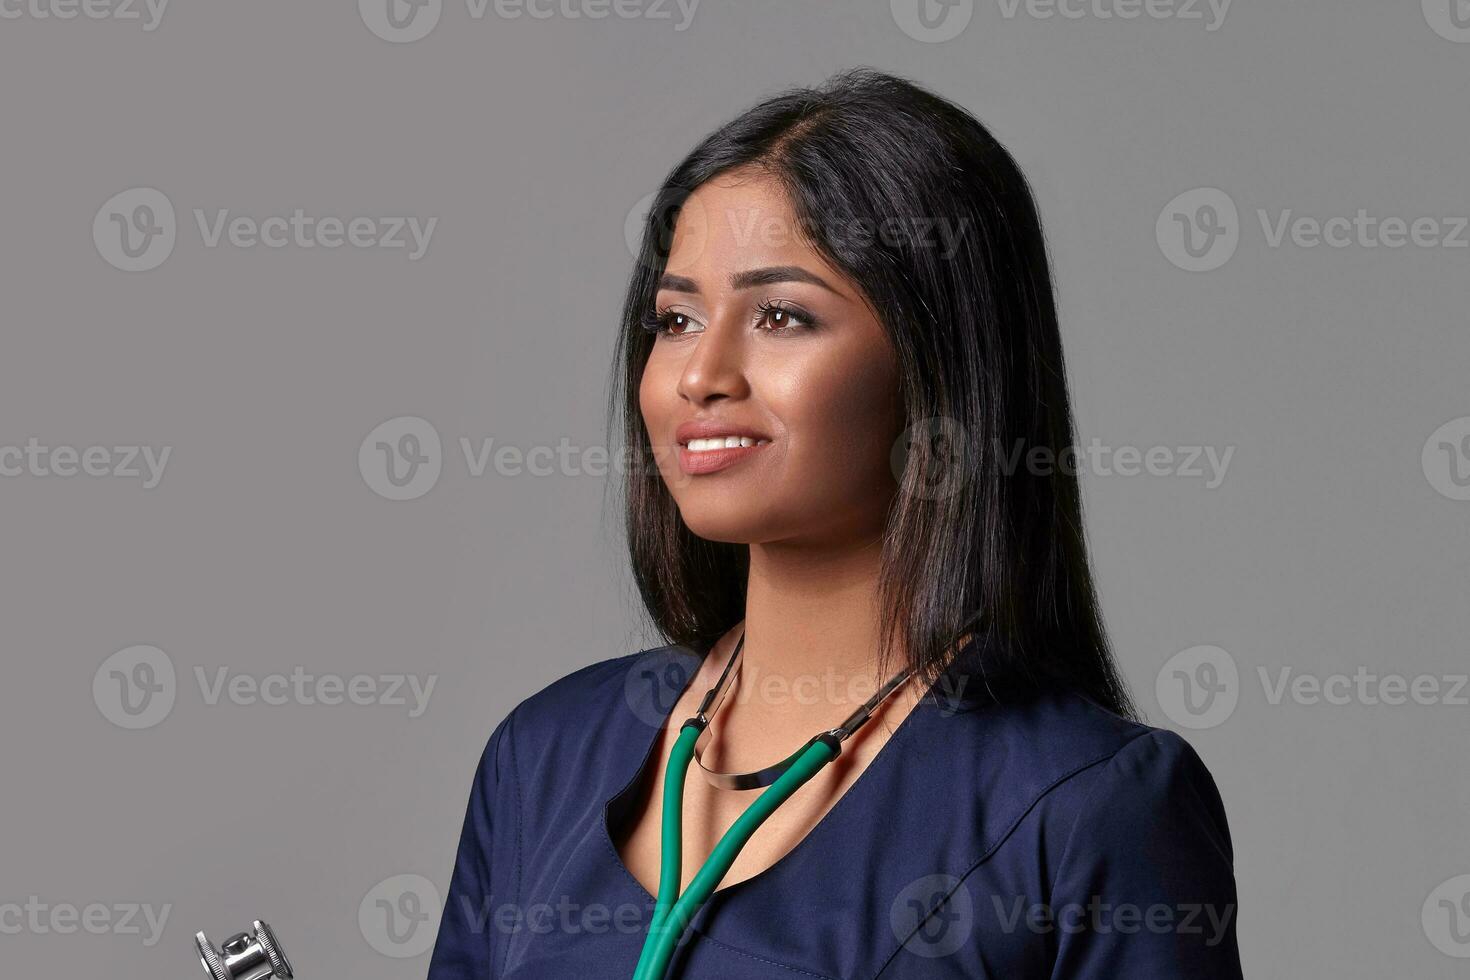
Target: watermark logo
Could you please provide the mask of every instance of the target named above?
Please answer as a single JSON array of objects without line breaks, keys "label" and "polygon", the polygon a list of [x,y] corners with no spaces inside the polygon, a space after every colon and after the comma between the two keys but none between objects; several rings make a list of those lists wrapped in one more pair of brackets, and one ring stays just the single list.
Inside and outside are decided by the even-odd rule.
[{"label": "watermark logo", "polygon": [[0,477],[15,477],[66,478],[82,474],[93,477],[109,477],[125,479],[140,479],[143,489],[152,490],[160,484],[173,447],[165,445],[159,451],[150,445],[108,446],[95,445],[83,448],[69,445],[50,446],[42,444],[33,436],[28,438],[24,446],[0,444]]},{"label": "watermark logo", "polygon": [[[221,666],[210,672],[197,664],[192,670],[204,705],[213,707],[225,702],[241,707],[262,706],[328,706],[351,705],[407,708],[410,720],[425,714],[438,680],[438,674],[418,675],[397,673],[344,675],[310,673],[297,664],[290,673],[276,672],[257,677]],[[93,699],[102,716],[125,729],[147,729],[162,723],[171,713],[180,690],[173,660],[157,646],[139,645],[122,649],[106,659],[93,676]]]},{"label": "watermark logo", "polygon": [[35,20],[72,20],[80,16],[93,20],[140,21],[144,32],[152,32],[158,28],[170,0],[0,0],[0,20],[16,20],[24,18]]},{"label": "watermark logo", "polygon": [[1223,483],[1236,448],[1202,444],[1167,446],[1106,445],[1095,436],[1085,445],[1067,445],[1058,449],[1017,438],[1007,443],[997,437],[991,440],[987,459],[981,439],[971,437],[962,422],[946,417],[933,417],[916,422],[901,433],[890,452],[890,466],[903,491],[925,499],[945,498],[961,491],[974,473],[982,469],[1010,476],[1022,473],[1045,478],[1059,473],[1073,478],[1084,472],[1102,478],[1142,476],[1199,479],[1206,490],[1217,490]]},{"label": "watermark logo", "polygon": [[148,645],[136,645],[118,651],[107,658],[93,676],[93,696],[95,704],[106,719],[121,728],[134,730],[150,728],[162,722],[172,711],[177,695],[177,681],[174,665],[166,653],[157,647]]},{"label": "watermark logo", "polygon": [[358,7],[363,22],[373,34],[386,41],[396,43],[408,43],[419,40],[428,35],[438,23],[442,14],[443,0],[358,0]]},{"label": "watermark logo", "polygon": [[1421,0],[1424,17],[1432,30],[1441,37],[1457,43],[1470,43],[1470,3],[1465,0]]},{"label": "watermark logo", "polygon": [[277,672],[258,677],[243,673],[232,673],[228,667],[215,668],[212,679],[202,666],[194,666],[194,674],[205,704],[212,707],[224,700],[241,707],[264,705],[337,706],[341,705],[407,707],[409,719],[420,718],[426,711],[438,678],[437,674],[424,675],[390,673],[378,675],[356,674],[349,677],[330,673],[314,674],[297,664],[289,675]]},{"label": "watermark logo", "polygon": [[159,267],[173,252],[177,235],[177,225],[173,205],[167,196],[155,188],[139,187],[122,191],[109,198],[96,213],[93,224],[93,240],[100,255],[114,267],[127,272],[147,271]]},{"label": "watermark logo", "polygon": [[[699,0],[465,0],[465,11],[471,21],[480,22],[492,13],[497,20],[518,20],[524,18],[541,21],[556,18],[567,20],[601,20],[611,17],[626,20],[673,21],[677,10],[680,18],[672,28],[677,34],[690,26]],[[394,43],[409,43],[426,37],[439,24],[443,10],[443,0],[357,0],[360,17],[371,32],[382,40]]]},{"label": "watermark logo", "polygon": [[[1293,705],[1304,706],[1375,706],[1470,707],[1470,674],[1458,673],[1405,675],[1379,672],[1361,663],[1351,672],[1319,674],[1286,665],[1270,668],[1257,664],[1255,671],[1264,701],[1269,706]],[[1156,694],[1159,705],[1176,724],[1189,729],[1213,728],[1225,722],[1232,715],[1244,690],[1234,658],[1220,647],[1201,645],[1184,650],[1170,658],[1156,676]]]},{"label": "watermark logo", "polygon": [[1470,874],[1462,874],[1446,880],[1432,890],[1423,903],[1421,917],[1424,933],[1434,947],[1447,956],[1458,958],[1470,958]]},{"label": "watermark logo", "polygon": [[1297,673],[1291,666],[1280,667],[1274,673],[1262,665],[1256,668],[1266,702],[1278,706],[1288,699],[1296,705],[1403,705],[1411,702],[1420,706],[1441,705],[1460,707],[1470,706],[1470,696],[1466,693],[1470,683],[1470,674],[1420,674],[1411,678],[1396,673],[1380,674],[1360,664],[1351,675],[1339,672],[1323,676],[1306,672]]},{"label": "watermark logo", "polygon": [[1240,239],[1239,217],[1235,204],[1227,193],[1217,188],[1201,187],[1179,194],[1164,207],[1156,220],[1156,239],[1163,254],[1174,265],[1187,271],[1202,272],[1220,268],[1233,256]]},{"label": "watermark logo", "polygon": [[620,447],[615,453],[603,444],[577,445],[563,435],[555,445],[539,444],[526,447],[500,442],[497,437],[457,436],[458,453],[446,450],[434,425],[417,416],[402,416],[380,424],[361,442],[358,452],[359,471],[370,489],[389,500],[408,500],[423,496],[433,488],[446,464],[462,458],[466,478],[477,479],[491,475],[511,478],[586,477],[603,478],[614,472],[620,475],[650,470],[661,475],[669,485],[685,485],[692,477],[680,471],[675,460],[676,445]]},{"label": "watermark logo", "polygon": [[[637,259],[640,254],[644,228],[650,221],[652,206],[658,192],[652,191],[639,198],[625,215],[623,229],[624,241],[630,255]],[[655,241],[662,246],[662,252],[666,255],[671,243],[669,235],[663,234]]]},{"label": "watermark logo", "polygon": [[1426,478],[1435,491],[1447,498],[1461,501],[1470,500],[1470,415],[1448,421],[1435,430],[1425,442],[1421,455],[1421,464]]},{"label": "watermark logo", "polygon": [[[773,247],[819,241],[839,251],[855,251],[879,248],[889,252],[910,253],[929,250],[945,260],[952,260],[970,239],[972,229],[970,216],[936,215],[890,215],[874,217],[848,217],[806,216],[793,224],[784,217],[758,208],[725,208],[722,214],[710,214],[699,196],[690,193],[664,215],[652,214],[657,191],[642,196],[625,215],[623,233],[629,253],[654,268],[671,252],[675,227],[681,231],[680,265],[686,265],[703,252],[715,228],[725,228],[739,248],[752,248],[757,244]],[[653,255],[645,258],[640,253],[644,231],[653,223]]]},{"label": "watermark logo", "polygon": [[678,645],[662,647],[645,652],[634,660],[624,679],[624,700],[639,720],[652,727],[660,727],[672,712],[681,694],[698,670],[702,658],[689,649]]},{"label": "watermark logo", "polygon": [[1156,21],[1172,20],[1184,22],[1202,22],[1206,32],[1213,32],[1222,27],[1233,0],[996,0],[1004,18],[1011,21],[1023,12],[1031,19],[1042,20],[1060,19],[1073,21],[1087,19],[1102,21],[1116,20],[1131,21],[1143,18]]},{"label": "watermark logo", "polygon": [[362,899],[358,913],[358,921],[361,933],[372,948],[384,956],[400,959],[417,957],[430,950],[436,939],[436,926],[442,912],[442,900],[437,887],[428,879],[418,874],[403,874],[386,879],[373,887]]},{"label": "watermark logo", "polygon": [[[1013,21],[1021,17],[1037,21],[1135,21],[1140,19],[1202,23],[1206,32],[1214,33],[1223,26],[1233,0],[994,0],[1003,20]],[[896,25],[908,36],[918,41],[934,43],[946,41],[958,36],[968,25],[974,13],[974,0],[890,0],[890,10]]]},{"label": "watermark logo", "polygon": [[904,33],[915,40],[928,43],[937,43],[953,39],[967,27],[974,14],[974,0],[890,0],[890,10],[895,23]]},{"label": "watermark logo", "polygon": [[[653,213],[653,206],[658,194],[657,189],[642,196],[625,215],[623,231],[625,243],[631,256],[646,268],[655,271],[661,271],[673,248],[675,228],[682,230],[680,262],[687,265],[703,253],[711,237],[712,219],[701,198],[691,193],[684,195],[676,207],[669,207],[668,214],[660,216]],[[644,257],[640,252],[645,228],[650,221],[654,221],[653,254]]]},{"label": "watermark logo", "polygon": [[1205,947],[1217,946],[1228,938],[1236,909],[1233,903],[1221,907],[1210,903],[1152,904],[1144,907],[1133,903],[1104,901],[1102,896],[1092,895],[1086,903],[1072,902],[1054,906],[1045,902],[1027,904],[1024,896],[1014,896],[1008,906],[1000,895],[991,895],[990,899],[1003,933],[1012,934],[1024,930],[1040,935],[1056,932],[1068,935],[1086,933],[1132,935],[1145,932],[1157,935],[1200,936]]},{"label": "watermark logo", "polygon": [[[347,218],[312,215],[297,207],[288,215],[273,215],[262,218],[232,214],[229,208],[193,208],[192,213],[202,246],[212,250],[224,245],[243,250],[263,246],[267,248],[336,249],[345,245],[357,249],[407,250],[408,261],[417,261],[426,254],[439,218],[423,220],[416,216],[358,216]],[[168,197],[156,188],[138,187],[119,192],[101,206],[93,219],[93,241],[101,257],[121,271],[136,272],[154,270],[173,253],[179,232],[174,208]]]},{"label": "watermark logo", "polygon": [[962,491],[973,468],[970,458],[971,441],[963,424],[952,418],[936,416],[919,420],[905,429],[896,440],[890,452],[890,467],[904,493],[926,500],[943,499]]},{"label": "watermark logo", "polygon": [[1198,645],[1176,653],[1160,669],[1156,678],[1156,698],[1161,709],[1177,724],[1190,729],[1209,729],[1221,724],[1229,718],[1237,706],[1240,690],[1238,668],[1232,656],[1225,649],[1212,645]]},{"label": "watermark logo", "polygon": [[425,419],[414,416],[402,416],[382,422],[368,434],[359,447],[358,460],[359,470],[365,482],[378,495],[390,500],[411,500],[423,496],[435,486],[441,474],[443,458],[441,440],[435,427]]},{"label": "watermark logo", "polygon": [[[1360,206],[1353,213],[1321,217],[1296,213],[1293,208],[1254,209],[1265,246],[1273,250],[1288,246],[1304,249],[1398,249],[1410,246],[1419,249],[1460,249],[1470,247],[1470,217],[1459,215],[1424,215],[1413,217],[1375,214]],[[1185,271],[1206,272],[1220,268],[1233,256],[1244,235],[1235,201],[1218,188],[1197,188],[1177,196],[1162,210],[1156,222],[1156,236],[1161,251],[1170,262]]]},{"label": "watermark logo", "polygon": [[[557,896],[554,901],[540,901],[525,905],[510,903],[493,904],[493,896],[482,896],[477,904],[464,894],[458,897],[461,920],[472,934],[480,935],[492,932],[504,935],[513,935],[526,931],[539,935],[555,932],[562,935],[604,935],[611,931],[625,935],[646,934],[654,903],[650,901],[644,908],[630,902],[612,906],[602,903],[580,903],[565,895]],[[676,946],[683,947],[693,938],[693,930],[687,930],[680,936]]]},{"label": "watermark logo", "polygon": [[36,895],[30,895],[24,903],[14,902],[0,902],[0,935],[72,935],[82,931],[92,935],[143,936],[142,945],[152,948],[160,941],[172,908],[171,903],[156,907],[148,903],[121,902],[112,904],[91,903],[81,907],[67,902],[55,903],[45,901]]},{"label": "watermark logo", "polygon": [[890,923],[895,935],[909,952],[924,958],[934,959],[952,954],[963,947],[970,939],[975,923],[973,899],[964,883],[959,879],[949,874],[933,874],[918,879],[903,888],[890,905]]}]

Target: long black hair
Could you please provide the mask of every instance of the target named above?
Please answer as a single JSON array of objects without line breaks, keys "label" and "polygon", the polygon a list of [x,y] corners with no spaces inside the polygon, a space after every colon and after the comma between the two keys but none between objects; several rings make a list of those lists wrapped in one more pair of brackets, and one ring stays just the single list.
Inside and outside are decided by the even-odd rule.
[{"label": "long black hair", "polygon": [[[818,87],[789,88],[724,123],[675,166],[654,194],[625,300],[609,406],[609,433],[620,407],[624,445],[632,461],[653,459],[637,393],[654,338],[639,321],[652,308],[680,207],[693,190],[722,172],[750,167],[780,182],[809,243],[860,288],[878,316],[896,353],[907,429],[896,468],[900,483],[885,528],[879,587],[883,623],[877,662],[888,677],[894,639],[901,634],[906,663],[927,686],[948,666],[942,656],[963,632],[975,639],[963,647],[985,677],[1000,672],[1074,690],[1123,717],[1138,716],[1110,651],[1099,611],[1084,539],[1073,429],[1048,256],[1033,193],[1014,159],[978,120],[958,105],[890,73],[861,66],[839,73]],[[684,523],[655,465],[633,465],[625,469],[625,517],[634,579],[650,617],[669,642],[706,650],[744,616],[749,546],[699,539]]]}]

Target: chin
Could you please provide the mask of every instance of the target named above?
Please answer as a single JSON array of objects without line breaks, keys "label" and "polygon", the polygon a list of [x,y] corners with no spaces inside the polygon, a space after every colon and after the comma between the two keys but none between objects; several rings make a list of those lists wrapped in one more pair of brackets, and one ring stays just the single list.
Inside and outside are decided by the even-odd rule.
[{"label": "chin", "polygon": [[735,544],[751,544],[766,537],[764,523],[753,514],[731,513],[727,508],[715,513],[712,507],[708,512],[697,509],[681,509],[681,515],[686,525],[695,536],[710,541]]},{"label": "chin", "polygon": [[767,496],[744,492],[720,492],[714,488],[702,488],[696,492],[685,492],[675,500],[682,520],[692,533],[705,540],[735,544],[753,544],[779,539],[789,530],[793,517],[789,510],[782,513]]}]

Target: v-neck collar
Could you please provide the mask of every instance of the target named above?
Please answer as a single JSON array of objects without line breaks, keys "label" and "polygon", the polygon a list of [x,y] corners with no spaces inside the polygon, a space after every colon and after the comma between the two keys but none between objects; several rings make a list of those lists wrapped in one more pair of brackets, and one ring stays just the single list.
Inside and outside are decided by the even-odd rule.
[{"label": "v-neck collar", "polygon": [[[756,895],[765,888],[781,889],[778,883],[806,853],[820,846],[840,813],[857,805],[886,768],[896,765],[905,745],[914,737],[914,732],[931,718],[971,710],[982,700],[968,691],[958,660],[951,664],[902,719],[863,770],[814,825],[788,852],[756,874],[715,890],[690,923],[695,930],[708,933],[703,925],[711,909],[737,898]],[[623,808],[629,795],[644,782],[652,758],[676,706],[697,677],[705,656],[681,646],[665,647],[673,670],[656,670],[659,699],[668,697],[668,706],[657,711],[659,717],[625,781],[612,797],[602,803],[599,823],[605,851],[625,881],[648,909],[654,908],[657,898],[631,873],[611,836],[610,817],[614,808]],[[620,743],[630,746],[629,756],[639,743],[640,727],[633,724],[628,732],[619,732]],[[647,723],[655,712],[649,711],[642,719]],[[752,801],[760,794],[750,793]],[[672,673],[678,682],[669,680]]]}]

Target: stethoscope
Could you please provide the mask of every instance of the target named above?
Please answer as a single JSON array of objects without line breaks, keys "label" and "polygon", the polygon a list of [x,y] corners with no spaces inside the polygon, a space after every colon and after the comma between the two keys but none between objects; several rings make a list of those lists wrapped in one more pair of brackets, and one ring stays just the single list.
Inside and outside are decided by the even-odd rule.
[{"label": "stethoscope", "polygon": [[212,980],[268,980],[272,978],[292,980],[293,972],[271,928],[259,919],[253,922],[254,933],[238,933],[225,940],[218,951],[202,931],[196,934],[195,943],[201,962]]},{"label": "stethoscope", "polygon": [[[814,735],[788,757],[768,767],[746,773],[717,772],[706,767],[701,759],[710,734],[709,723],[739,671],[744,630],[717,683],[704,695],[696,715],[684,722],[670,754],[664,782],[659,890],[649,932],[632,980],[661,980],[689,922],[714,891],[754,832],[790,795],[840,754],[841,744],[869,720],[876,707],[913,674],[913,666],[900,671],[840,725]],[[697,762],[709,782],[718,787],[739,790],[767,787],[723,835],[681,896],[678,892],[681,879],[683,786],[691,758]]]}]

